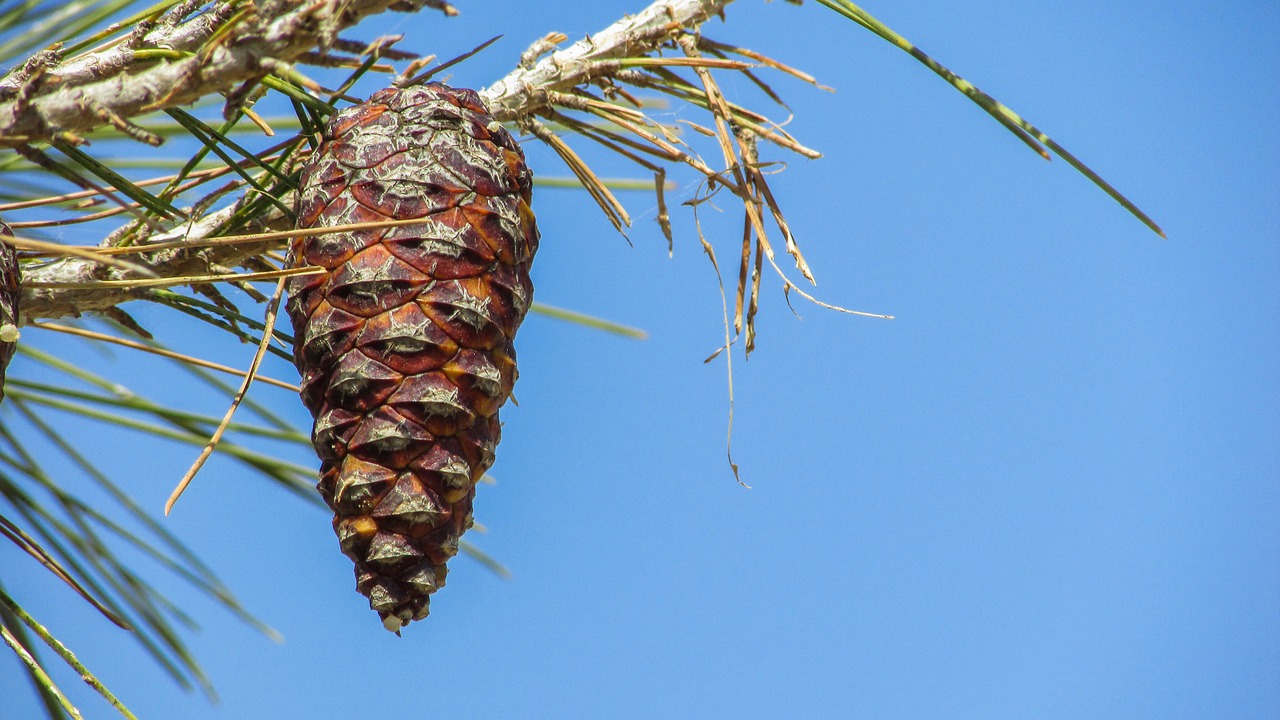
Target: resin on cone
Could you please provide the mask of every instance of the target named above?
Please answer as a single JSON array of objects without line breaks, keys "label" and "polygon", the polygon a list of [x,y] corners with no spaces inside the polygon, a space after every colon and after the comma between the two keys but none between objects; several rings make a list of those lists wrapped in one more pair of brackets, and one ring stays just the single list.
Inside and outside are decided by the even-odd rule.
[{"label": "resin on cone", "polygon": [[335,514],[333,523],[343,553],[354,561],[357,586],[390,631],[428,615],[430,595],[445,583],[447,561],[457,552],[460,535],[471,526],[475,484],[492,464],[500,433],[498,411],[512,391],[517,374],[512,340],[532,300],[529,272],[539,238],[530,205],[532,178],[516,140],[489,115],[476,92],[434,84],[379,91],[365,103],[339,112],[327,125],[320,146],[302,170],[297,203],[297,228],[315,228],[393,219],[421,220],[413,224],[294,238],[290,248],[290,266],[320,266],[326,273],[290,279],[288,309],[295,331],[295,360],[302,376],[301,397],[315,419],[312,440],[322,464],[318,489]]}]

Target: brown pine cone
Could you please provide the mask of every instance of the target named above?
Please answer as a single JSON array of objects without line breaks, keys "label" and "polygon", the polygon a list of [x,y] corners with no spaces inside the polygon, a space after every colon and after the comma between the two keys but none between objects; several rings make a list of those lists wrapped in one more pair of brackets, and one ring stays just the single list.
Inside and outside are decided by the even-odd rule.
[{"label": "brown pine cone", "polygon": [[295,359],[302,376],[302,400],[314,416],[313,443],[322,462],[318,489],[335,513],[334,526],[343,552],[354,561],[358,588],[391,631],[428,615],[429,596],[445,583],[446,561],[457,552],[460,535],[471,525],[475,484],[491,465],[500,434],[498,410],[510,394],[517,376],[512,341],[532,299],[530,268],[539,238],[530,205],[532,178],[516,140],[488,114],[476,92],[435,84],[379,91],[362,105],[339,112],[328,124],[320,146],[301,172],[296,226],[309,228],[392,219],[422,219],[413,225],[295,238],[290,247],[290,266],[320,265],[327,273],[291,279],[288,309],[296,332]]}]

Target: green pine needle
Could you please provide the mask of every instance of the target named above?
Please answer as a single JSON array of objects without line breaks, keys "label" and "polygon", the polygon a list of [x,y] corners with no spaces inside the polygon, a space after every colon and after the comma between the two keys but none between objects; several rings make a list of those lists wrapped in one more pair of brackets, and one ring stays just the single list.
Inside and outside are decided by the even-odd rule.
[{"label": "green pine needle", "polygon": [[643,340],[648,338],[648,334],[643,330],[600,318],[576,311],[565,309],[541,303],[535,303],[530,307],[531,312],[574,324],[635,339]]},{"label": "green pine needle", "polygon": [[[102,696],[122,715],[130,720],[137,720],[136,716],[123,705],[108,688],[81,663],[76,656],[59,641],[42,625],[38,622],[20,605],[1,589],[0,591],[0,603],[7,611],[20,620],[47,645],[68,665],[75,670],[86,683]],[[73,715],[78,715],[74,708],[68,708]],[[5,637],[7,643],[11,636]]]},{"label": "green pine needle", "polygon": [[1163,239],[1167,237],[1164,231],[1142,210],[1094,171],[1032,124],[966,80],[939,63],[855,4],[846,0],[816,0],[821,4],[852,20],[910,55],[968,97],[1040,155],[1049,158],[1039,144],[1056,154],[1100,188]]}]

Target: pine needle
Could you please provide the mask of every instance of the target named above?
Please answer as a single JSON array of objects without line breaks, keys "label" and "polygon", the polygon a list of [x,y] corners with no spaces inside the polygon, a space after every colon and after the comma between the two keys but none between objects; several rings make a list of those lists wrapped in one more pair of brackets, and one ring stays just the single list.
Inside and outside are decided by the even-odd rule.
[{"label": "pine needle", "polygon": [[584,186],[603,211],[617,231],[623,232],[623,227],[630,227],[631,221],[628,213],[599,178],[569,146],[542,123],[534,119],[529,119],[527,129],[555,151]]},{"label": "pine needle", "polygon": [[71,575],[58,561],[23,530],[0,514],[0,534],[9,539],[53,574],[69,586],[87,602],[120,628],[127,630],[133,629],[130,623],[108,608],[78,582]]},{"label": "pine needle", "polygon": [[19,250],[36,252],[54,256],[68,256],[79,257],[97,263],[136,273],[151,278],[158,278],[157,274],[150,269],[132,262],[107,256],[93,249],[25,238],[10,236],[2,236],[0,241],[10,245]]},{"label": "pine needle", "polygon": [[38,622],[4,591],[0,589],[0,605],[4,605],[7,610],[20,620],[60,657],[68,665],[79,674],[82,680],[96,691],[128,720],[137,720],[135,715],[130,711],[103,685],[101,681],[88,670],[69,649],[58,640],[42,625]]},{"label": "pine needle", "polygon": [[1167,238],[1165,232],[1142,210],[1094,171],[1036,127],[998,101],[938,62],[849,0],[817,0],[823,5],[852,20],[913,57],[970,99],[1046,160],[1050,157],[1040,145],[1047,147],[1115,200],[1160,237]]},{"label": "pine needle", "polygon": [[534,302],[530,308],[530,312],[595,329],[635,339],[643,340],[648,338],[648,334],[643,330],[620,324],[576,311],[564,309],[539,302]]},{"label": "pine needle", "polygon": [[[723,280],[713,247],[706,239],[697,216],[696,205],[694,211],[695,228],[703,250],[708,256],[716,275],[722,302],[723,323],[725,335],[724,345],[703,362],[709,362],[732,345],[728,308]],[[740,477],[739,466],[732,458],[732,443],[734,412],[734,402],[732,353],[726,353],[728,398],[728,415],[726,435],[726,458],[736,481],[744,488],[751,489]]]},{"label": "pine needle", "polygon": [[64,695],[44,669],[28,650],[12,635],[7,627],[0,625],[0,636],[26,666],[31,674],[40,685],[42,689],[52,695],[57,701],[64,711],[77,720],[83,720],[81,713]]},{"label": "pine needle", "polygon": [[246,373],[242,385],[222,421],[206,446],[192,466],[180,481],[165,504],[164,513],[168,515],[179,498],[189,485],[220,441],[235,412],[256,376],[258,368],[267,350],[276,319],[278,306],[285,289],[285,277],[280,277],[275,292],[267,306],[264,323],[265,327],[262,340]]}]

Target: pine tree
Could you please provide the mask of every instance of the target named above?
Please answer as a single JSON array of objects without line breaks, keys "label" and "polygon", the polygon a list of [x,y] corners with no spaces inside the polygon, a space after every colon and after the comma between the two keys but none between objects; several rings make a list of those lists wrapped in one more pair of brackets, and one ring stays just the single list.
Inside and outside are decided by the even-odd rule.
[{"label": "pine tree", "polygon": [[[703,36],[703,23],[730,10],[730,0],[662,0],[574,45],[555,32],[533,43],[510,74],[456,103],[477,131],[445,133],[430,162],[386,161],[406,125],[364,136],[359,151],[381,153],[376,162],[348,161],[335,187],[342,193],[387,169],[443,187],[445,176],[466,176],[472,183],[437,194],[460,207],[444,261],[422,248],[422,217],[394,202],[377,217],[323,210],[306,194],[324,184],[340,133],[376,125],[369,110],[344,111],[383,87],[401,88],[369,102],[388,104],[466,56],[441,63],[399,49],[399,39],[353,40],[362,19],[383,12],[418,12],[438,23],[457,11],[443,0],[319,0],[315,3],[171,0],[143,8],[128,0],[92,5],[19,4],[0,12],[0,63],[11,70],[0,81],[0,167],[9,177],[0,213],[10,225],[0,270],[0,360],[14,353],[98,391],[7,377],[0,440],[0,533],[144,646],[179,684],[210,686],[183,643],[179,612],[117,552],[118,545],[144,551],[239,616],[270,633],[154,515],[57,431],[51,408],[204,450],[169,502],[171,506],[214,450],[317,504],[315,482],[335,512],[341,547],[356,560],[358,584],[391,630],[425,616],[427,596],[444,583],[444,563],[471,520],[470,503],[497,441],[497,408],[510,394],[515,374],[511,340],[528,303],[528,267],[537,238],[528,211],[528,178],[513,164],[499,196],[519,221],[494,230],[474,207],[480,162],[514,162],[516,136],[552,147],[617,230],[632,224],[627,210],[572,146],[589,140],[652,174],[661,230],[674,241],[663,192],[668,171],[692,172],[704,179],[704,196],[727,192],[739,202],[748,231],[740,249],[724,351],[737,342],[750,353],[762,276],[773,271],[785,290],[812,299],[773,253],[777,236],[800,277],[813,279],[757,156],[762,144],[810,158],[817,155],[758,110],[733,103],[716,78],[737,72],[774,95],[762,72],[813,84],[813,78],[768,57]],[[25,345],[19,333],[59,333],[172,358],[203,384],[224,389],[234,400],[222,419],[184,413],[176,396],[155,403],[128,392],[93,369]],[[52,608],[30,610],[0,587],[0,634],[22,661],[52,718],[76,714],[50,675],[49,648],[127,717],[133,716],[45,627]],[[1156,225],[1123,196],[1043,133],[846,0],[817,1],[927,65],[1041,155],[1058,154],[1158,233]],[[442,427],[448,414],[438,409],[415,416],[434,438],[403,458],[386,448],[361,456],[351,433],[325,445],[342,414],[421,406],[437,374],[467,422]],[[156,304],[258,349],[246,372],[162,348],[128,311],[134,300]],[[318,417],[315,434],[280,421],[248,393],[254,382],[294,387]],[[367,280],[382,314],[401,313],[385,333],[368,335],[373,316],[315,310]],[[32,444],[54,447],[115,508],[95,508],[54,477]],[[662,97],[701,112],[705,147],[649,113],[646,96]],[[255,435],[320,447],[319,473],[249,447],[240,438]],[[157,148],[167,142],[182,154],[135,168],[98,150],[130,143]],[[470,295],[410,302],[396,296],[398,285],[467,280]],[[301,388],[256,374],[265,353],[292,359],[294,348],[303,374]],[[468,301],[492,301],[492,337],[462,340]],[[411,319],[451,302],[454,314],[428,327]],[[287,285],[295,328],[291,335],[276,322]],[[602,321],[535,305],[531,310],[608,328]],[[79,243],[41,237],[49,227],[72,227]],[[373,348],[358,369],[342,366],[354,346]],[[480,158],[448,150],[481,139],[487,148]],[[455,488],[443,470],[451,457],[466,465]],[[430,348],[406,328],[444,331]],[[496,568],[497,564],[463,540],[460,548]],[[240,388],[228,388],[214,373],[239,375]],[[223,287],[242,289],[250,304],[233,301]],[[395,557],[375,553],[376,542],[401,549]],[[452,343],[449,356],[413,363]],[[167,167],[162,177],[142,180],[142,170]],[[718,264],[713,243],[698,234],[704,250]],[[268,106],[288,109],[280,118],[259,112]],[[422,277],[394,275],[405,263]],[[237,407],[254,420],[232,422]],[[280,255],[292,238],[293,263]],[[438,446],[453,455],[428,456]]]}]

